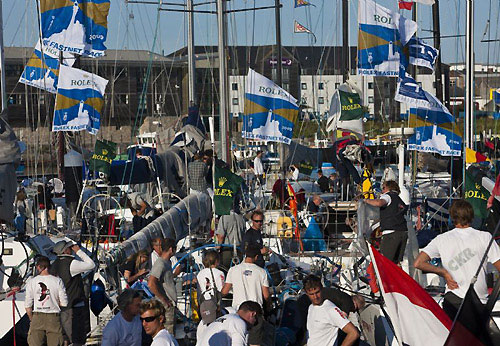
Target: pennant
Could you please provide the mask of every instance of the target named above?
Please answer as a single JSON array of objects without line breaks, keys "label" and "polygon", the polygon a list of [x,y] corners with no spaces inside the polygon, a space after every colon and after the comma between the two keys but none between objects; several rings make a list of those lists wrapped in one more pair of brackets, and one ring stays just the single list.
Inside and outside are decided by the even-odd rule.
[{"label": "pennant", "polygon": [[293,128],[298,116],[298,111],[297,100],[286,91],[275,84],[275,83],[251,69],[250,68],[247,77],[245,99],[245,114],[243,117],[243,129],[242,134],[243,138],[256,139],[290,144],[293,133]]},{"label": "pennant", "polygon": [[408,48],[409,58],[409,63],[414,65],[428,68],[434,70],[435,63],[438,55],[440,51],[426,43],[422,40],[416,37],[412,37],[406,46]]},{"label": "pennant", "polygon": [[53,123],[53,131],[75,131],[86,130],[92,134],[96,134],[100,127],[100,116],[104,102],[104,93],[108,81],[100,76],[78,69],[61,65],[56,100]]},{"label": "pennant", "polygon": [[309,1],[303,0],[295,0],[294,3],[294,7],[296,8],[306,6],[312,6],[316,7],[315,5],[310,3]]},{"label": "pennant", "polygon": [[102,140],[96,140],[94,151],[90,161],[90,166],[91,170],[101,172],[109,176],[110,172],[111,164],[116,155],[116,143],[110,141]]},{"label": "pennant", "polygon": [[294,33],[307,33],[312,35],[314,39],[314,44],[317,40],[316,41],[316,37],[313,32],[295,20],[294,23]]},{"label": "pennant", "polygon": [[491,160],[487,157],[484,155],[469,148],[466,148],[466,163],[468,164],[484,162],[491,162]]},{"label": "pennant", "polygon": [[[446,314],[433,298],[415,281],[399,267],[377,251],[373,246],[369,245],[370,254],[379,283],[380,289],[399,344],[405,344],[414,346],[441,345],[445,342],[452,324],[452,322]],[[415,321],[418,321],[418,328],[415,327]]]},{"label": "pennant", "polygon": [[361,97],[355,88],[348,83],[343,83],[336,91],[332,97],[326,128],[327,131],[333,131],[340,129],[361,134],[363,133],[363,120],[364,112],[361,101]]},{"label": "pennant", "polygon": [[405,18],[399,14],[377,4],[371,0],[360,0],[358,10],[358,20],[359,24],[358,41],[358,75],[385,76],[398,76],[402,51],[402,47],[406,45],[417,29],[417,23],[411,20]]},{"label": "pennant", "polygon": [[398,5],[399,9],[412,10],[413,2],[413,1],[398,0]]},{"label": "pennant", "polygon": [[215,213],[218,215],[229,215],[231,210],[233,206],[235,196],[241,188],[241,185],[244,180],[239,176],[235,174],[228,169],[216,166],[215,167],[215,180],[214,197],[213,197],[215,209]]},{"label": "pennant", "polygon": [[50,47],[64,52],[68,52],[84,56],[97,57],[103,56],[106,49],[104,43],[107,37],[107,18],[110,6],[110,0],[40,0],[41,26],[43,44]]}]

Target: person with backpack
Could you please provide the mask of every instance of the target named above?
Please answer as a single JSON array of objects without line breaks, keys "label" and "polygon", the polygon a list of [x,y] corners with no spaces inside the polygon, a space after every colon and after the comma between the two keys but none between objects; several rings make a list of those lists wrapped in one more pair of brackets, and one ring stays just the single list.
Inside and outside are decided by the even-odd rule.
[{"label": "person with backpack", "polygon": [[205,268],[199,272],[197,276],[198,286],[198,299],[200,316],[201,320],[197,332],[201,334],[205,328],[217,318],[221,316],[221,291],[225,281],[225,276],[223,272],[217,268],[220,262],[219,253],[214,250],[208,250],[203,257],[203,264]]}]

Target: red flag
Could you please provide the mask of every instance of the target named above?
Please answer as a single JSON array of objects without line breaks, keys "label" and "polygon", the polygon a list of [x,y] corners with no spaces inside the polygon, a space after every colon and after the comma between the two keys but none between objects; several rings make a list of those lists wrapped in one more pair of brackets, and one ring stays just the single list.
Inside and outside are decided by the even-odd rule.
[{"label": "red flag", "polygon": [[387,312],[390,318],[395,331],[396,336],[400,344],[404,343],[412,346],[427,345],[443,345],[449,333],[452,322],[443,310],[423,288],[399,267],[391,261],[379,253],[371,244],[369,247],[371,256],[379,282],[379,286],[387,308]]},{"label": "red flag", "polygon": [[398,1],[399,9],[411,10],[412,9],[413,1],[398,0],[400,1]]}]

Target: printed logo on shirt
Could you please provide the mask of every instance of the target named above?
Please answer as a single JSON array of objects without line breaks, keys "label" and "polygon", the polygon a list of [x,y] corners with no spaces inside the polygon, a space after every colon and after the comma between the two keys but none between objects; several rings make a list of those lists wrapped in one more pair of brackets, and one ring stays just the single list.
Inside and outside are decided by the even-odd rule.
[{"label": "printed logo on shirt", "polygon": [[252,270],[245,270],[243,273],[244,276],[251,276],[252,274]]},{"label": "printed logo on shirt", "polygon": [[347,319],[348,315],[343,311],[341,310],[337,307],[335,307],[335,310],[345,319]]},{"label": "printed logo on shirt", "polygon": [[41,282],[37,283],[40,285],[40,293],[39,302],[42,302],[42,306],[43,306],[45,302],[49,299],[50,295],[50,291],[47,287],[45,283]]},{"label": "printed logo on shirt", "polygon": [[455,256],[450,262],[449,260],[448,267],[453,271],[457,270],[475,256],[475,255],[470,248],[466,248]]},{"label": "printed logo on shirt", "polygon": [[207,278],[209,277],[205,278],[205,290],[209,290],[211,287],[211,283],[209,278]]}]

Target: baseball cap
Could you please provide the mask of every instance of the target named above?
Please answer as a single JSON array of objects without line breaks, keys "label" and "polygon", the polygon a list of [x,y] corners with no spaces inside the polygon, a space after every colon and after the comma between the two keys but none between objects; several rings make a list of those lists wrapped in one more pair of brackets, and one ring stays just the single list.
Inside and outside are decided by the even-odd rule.
[{"label": "baseball cap", "polygon": [[211,299],[203,301],[200,305],[200,310],[201,318],[205,324],[209,324],[213,322],[217,317],[217,304]]},{"label": "baseball cap", "polygon": [[61,240],[55,244],[52,250],[56,255],[62,255],[65,250],[70,247],[73,246],[73,242],[69,241]]}]

